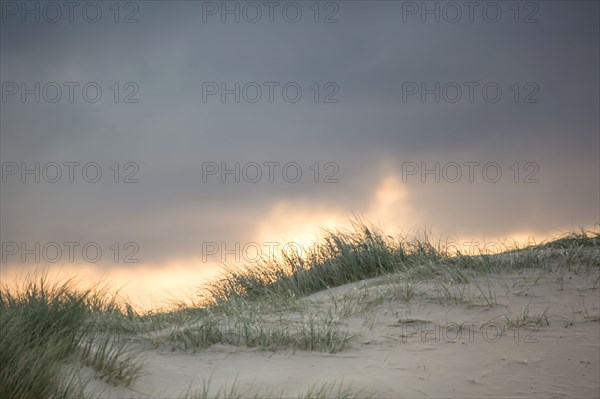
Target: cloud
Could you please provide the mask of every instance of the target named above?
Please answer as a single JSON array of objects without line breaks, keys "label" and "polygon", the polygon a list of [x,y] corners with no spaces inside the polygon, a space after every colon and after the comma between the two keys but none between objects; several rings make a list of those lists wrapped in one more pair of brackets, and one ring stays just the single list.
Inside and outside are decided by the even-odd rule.
[{"label": "cloud", "polygon": [[[103,170],[102,182],[21,182],[19,175],[9,176],[0,193],[2,241],[31,242],[96,241],[107,247],[112,243],[138,242],[142,264],[155,271],[195,263],[204,242],[246,242],[309,236],[320,227],[347,226],[353,214],[401,233],[427,227],[443,235],[462,237],[543,235],[581,225],[590,226],[600,218],[599,157],[598,3],[540,2],[539,23],[515,23],[507,2],[501,22],[420,23],[419,15],[402,23],[402,2],[339,2],[338,24],[313,23],[309,8],[300,22],[220,23],[218,16],[203,24],[201,2],[140,2],[139,24],[112,23],[109,17],[98,23],[26,23],[10,20],[0,26],[2,82],[33,84],[79,82],[74,102],[27,101],[21,102],[19,93],[1,104],[1,162],[34,163],[97,162]],[[203,182],[203,165],[207,162],[234,164],[297,163],[304,177],[292,184],[279,173],[274,182],[225,181],[216,175]],[[422,182],[419,173],[404,180],[403,166],[412,163],[429,167],[473,162],[499,164],[504,178],[492,184],[480,176],[472,183],[464,177],[453,183],[444,178]],[[232,88],[254,82],[265,90],[257,103],[227,95],[225,104],[218,94],[203,102],[203,81]],[[406,96],[404,83],[429,88],[440,82],[440,102],[434,102],[435,94]],[[82,87],[91,81],[103,88],[102,100],[93,104],[82,97]],[[490,82],[503,88],[500,102],[487,101],[482,88]],[[290,82],[303,89],[299,102],[286,101],[282,88]],[[139,184],[122,183],[128,161],[137,164]],[[525,183],[529,164],[537,164],[536,183]],[[336,165],[335,183],[324,183],[328,164]],[[277,82],[274,101],[270,103],[264,82]],[[116,271],[124,265],[102,261],[93,267]],[[459,102],[448,101],[448,94],[458,86],[464,91]],[[473,101],[468,101],[468,82],[477,82]],[[133,86],[137,103],[123,102]],[[115,161],[118,165],[120,183],[112,183]],[[339,102],[323,102],[328,95]],[[526,96],[540,101],[525,103]]]}]

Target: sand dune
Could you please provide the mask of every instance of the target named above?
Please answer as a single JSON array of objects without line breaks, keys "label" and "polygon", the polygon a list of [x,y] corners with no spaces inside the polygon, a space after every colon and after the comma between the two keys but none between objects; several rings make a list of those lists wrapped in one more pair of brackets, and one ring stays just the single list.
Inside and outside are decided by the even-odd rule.
[{"label": "sand dune", "polygon": [[572,233],[560,239],[527,248],[514,248],[499,254],[460,255],[437,249],[427,241],[416,239],[387,240],[383,234],[359,224],[353,233],[331,232],[323,236],[322,245],[298,258],[286,257],[263,264],[253,264],[224,270],[221,278],[208,283],[196,303],[175,305],[167,310],[142,313],[112,294],[108,282],[81,291],[74,280],[52,280],[46,273],[25,277],[17,288],[3,287],[0,293],[0,355],[0,397],[147,398],[354,398],[525,397],[600,398],[600,233],[591,232]]},{"label": "sand dune", "polygon": [[[343,396],[338,389],[357,396],[397,398],[430,397],[559,397],[600,398],[600,374],[599,269],[595,266],[581,273],[571,265],[567,268],[564,257],[556,256],[549,270],[525,269],[471,278],[468,283],[444,285],[438,281],[416,281],[409,292],[401,274],[379,277],[322,291],[298,301],[300,308],[339,315],[333,322],[350,336],[343,350],[333,353],[287,349],[269,350],[217,344],[205,349],[183,350],[161,345],[143,349],[142,375],[129,387],[114,387],[94,378],[91,369],[81,369],[81,376],[91,379],[85,391],[105,397],[179,397],[186,392],[192,397],[202,397],[202,386],[208,384],[208,395],[251,397],[286,397],[311,396],[324,387],[321,397]],[[600,261],[600,249],[587,253]],[[290,310],[283,318],[292,319],[295,313]]]}]

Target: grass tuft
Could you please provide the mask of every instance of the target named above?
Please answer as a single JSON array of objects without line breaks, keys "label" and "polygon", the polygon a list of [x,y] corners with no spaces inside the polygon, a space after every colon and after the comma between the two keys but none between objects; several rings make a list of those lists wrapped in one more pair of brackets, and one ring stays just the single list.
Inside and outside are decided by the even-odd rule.
[{"label": "grass tuft", "polygon": [[[69,365],[80,362],[89,363],[93,366],[108,365],[112,368],[120,364],[120,360],[105,361],[111,356],[115,356],[119,351],[96,353],[94,359],[90,362],[89,353],[82,349],[82,344],[93,329],[98,318],[113,317],[119,308],[114,299],[107,295],[107,287],[99,284],[85,290],[77,290],[75,280],[53,281],[48,277],[47,272],[43,271],[28,275],[18,281],[16,288],[1,287],[0,292],[0,325],[2,330],[0,336],[0,398],[31,398],[82,397],[84,388],[75,374],[63,372]],[[126,368],[125,375],[130,371]]]}]

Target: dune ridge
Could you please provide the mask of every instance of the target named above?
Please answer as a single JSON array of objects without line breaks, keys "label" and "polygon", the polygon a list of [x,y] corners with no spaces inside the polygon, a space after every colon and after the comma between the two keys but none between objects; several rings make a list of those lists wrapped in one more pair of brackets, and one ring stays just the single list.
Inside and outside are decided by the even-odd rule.
[{"label": "dune ridge", "polygon": [[4,287],[0,293],[2,327],[0,397],[180,398],[281,397],[313,398],[402,397],[600,397],[600,234],[596,231],[573,232],[555,240],[523,248],[510,248],[499,254],[464,255],[424,238],[391,237],[357,220],[352,231],[324,231],[320,242],[300,253],[289,254],[240,268],[227,267],[220,278],[200,289],[194,305],[174,303],[172,309],[142,313],[118,297],[105,282],[80,291],[72,281],[50,281],[44,272],[24,277],[19,289]]}]

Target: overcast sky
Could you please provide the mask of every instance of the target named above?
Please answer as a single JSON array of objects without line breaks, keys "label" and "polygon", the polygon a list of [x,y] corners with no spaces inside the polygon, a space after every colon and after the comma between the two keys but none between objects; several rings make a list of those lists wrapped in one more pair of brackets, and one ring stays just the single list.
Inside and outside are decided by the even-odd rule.
[{"label": "overcast sky", "polygon": [[[323,226],[342,225],[355,214],[394,232],[406,233],[426,227],[441,236],[487,238],[529,235],[542,238],[582,226],[591,227],[600,219],[599,62],[599,7],[597,1],[556,1],[518,2],[456,2],[351,1],[241,2],[155,1],[115,2],[81,2],[72,8],[64,3],[2,1],[1,46],[1,231],[3,246],[3,271],[32,261],[8,243],[26,243],[29,249],[55,242],[98,243],[104,253],[99,263],[84,262],[88,268],[107,271],[134,267],[121,259],[136,245],[137,270],[166,272],[178,262],[202,269],[203,242],[245,243],[292,239]],[[234,170],[240,163],[239,184],[234,173],[221,175],[223,167]],[[56,264],[78,264],[64,254]],[[113,259],[115,241],[121,247],[117,263]],[[102,175],[94,184],[96,174],[99,165]],[[58,163],[63,176],[55,177]]]}]

